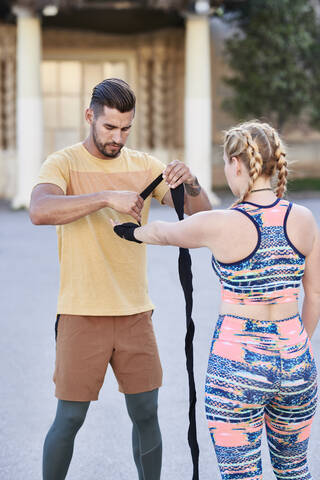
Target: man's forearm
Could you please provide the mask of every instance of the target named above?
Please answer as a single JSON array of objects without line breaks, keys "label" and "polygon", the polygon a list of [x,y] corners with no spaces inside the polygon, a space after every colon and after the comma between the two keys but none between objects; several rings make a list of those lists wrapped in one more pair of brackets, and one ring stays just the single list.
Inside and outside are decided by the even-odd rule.
[{"label": "man's forearm", "polygon": [[185,190],[185,213],[189,215],[202,211],[211,210],[212,208],[211,204],[208,197],[206,193],[199,183],[196,176],[192,184],[184,184]]},{"label": "man's forearm", "polygon": [[43,195],[33,206],[31,203],[30,213],[30,217],[33,223],[37,225],[60,225],[70,223],[79,219],[104,207],[108,206],[108,192],[98,192],[93,194],[77,195]]},{"label": "man's forearm", "polygon": [[36,186],[32,194],[30,206],[30,217],[32,222],[37,225],[60,225],[70,223],[99,210],[105,207],[109,207],[120,213],[129,215],[139,222],[141,222],[141,211],[143,207],[143,200],[137,192],[131,191],[112,191],[104,190],[93,194],[73,195],[63,195],[61,190],[58,186],[45,184]]}]

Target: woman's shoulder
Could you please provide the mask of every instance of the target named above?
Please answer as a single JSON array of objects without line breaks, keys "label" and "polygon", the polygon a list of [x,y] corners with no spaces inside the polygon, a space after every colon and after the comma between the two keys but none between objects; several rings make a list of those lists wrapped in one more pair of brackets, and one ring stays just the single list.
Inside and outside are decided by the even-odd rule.
[{"label": "woman's shoulder", "polygon": [[231,208],[221,209],[214,209],[209,211],[203,212],[200,213],[204,215],[207,214],[207,219],[211,218],[213,221],[218,222],[222,225],[222,224],[227,223],[225,224],[230,224],[230,222],[237,222],[241,221],[246,218],[244,215],[241,215],[242,211],[246,214],[246,209],[244,208],[233,208],[229,207]]},{"label": "woman's shoulder", "polygon": [[197,213],[197,215],[201,215],[204,219],[211,220],[220,224],[228,223],[233,219],[238,219],[239,217],[239,213],[235,210],[230,208],[228,209],[214,209]]},{"label": "woman's shoulder", "polygon": [[256,233],[256,228],[252,221],[235,209],[228,208],[226,209],[214,209],[210,211],[202,212],[195,215],[201,215],[201,219],[206,225],[207,230],[215,234],[216,241],[224,241],[235,238],[238,233],[242,232],[241,235],[248,233]]},{"label": "woman's shoulder", "polygon": [[306,256],[310,253],[314,240],[317,235],[318,229],[317,223],[313,214],[310,209],[300,204],[292,203],[291,209],[287,219],[286,228],[287,233],[290,239],[298,250]]},{"label": "woman's shoulder", "polygon": [[217,238],[223,235],[229,235],[228,231],[229,232],[235,231],[243,219],[239,217],[244,217],[244,219],[248,221],[245,217],[239,214],[239,212],[234,211],[230,209],[211,209],[213,210],[199,212],[192,215],[195,222],[202,225],[204,229],[213,234]]},{"label": "woman's shoulder", "polygon": [[313,214],[311,210],[308,208],[300,204],[296,203],[290,202],[291,206],[290,215],[291,219],[295,221],[296,222],[303,222],[299,225],[301,229],[303,225],[309,226],[315,223],[315,219]]},{"label": "woman's shoulder", "polygon": [[236,210],[230,209],[221,209],[213,210],[210,217],[211,221],[207,221],[206,230],[211,233],[209,245],[216,259],[221,262],[232,263],[248,256],[253,251],[257,244],[258,238],[257,227],[251,219],[247,216]]}]

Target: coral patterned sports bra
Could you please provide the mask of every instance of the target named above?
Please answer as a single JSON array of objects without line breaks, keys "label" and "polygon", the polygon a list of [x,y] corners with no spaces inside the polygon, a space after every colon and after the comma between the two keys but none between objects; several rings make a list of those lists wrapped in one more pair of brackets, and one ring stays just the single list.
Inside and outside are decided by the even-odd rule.
[{"label": "coral patterned sports bra", "polygon": [[257,230],[258,236],[257,245],[251,254],[242,260],[231,263],[223,263],[212,257],[212,265],[220,280],[222,288],[222,300],[227,303],[238,304],[254,304],[258,303],[269,304],[274,304],[298,301],[300,282],[304,273],[305,263],[305,256],[295,248],[289,239],[286,228],[288,216],[293,205],[284,199],[277,199],[272,205],[263,206],[249,202],[244,202],[233,208],[245,215],[253,222]]}]

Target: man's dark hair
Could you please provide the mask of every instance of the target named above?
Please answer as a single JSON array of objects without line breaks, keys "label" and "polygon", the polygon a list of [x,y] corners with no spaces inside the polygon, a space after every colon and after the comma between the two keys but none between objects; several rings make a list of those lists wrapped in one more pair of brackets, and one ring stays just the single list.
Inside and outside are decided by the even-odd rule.
[{"label": "man's dark hair", "polygon": [[116,109],[122,113],[131,111],[135,109],[136,98],[134,93],[126,82],[117,78],[109,78],[104,80],[94,87],[90,103],[90,108],[93,109],[95,117],[97,117],[102,113],[104,106]]}]

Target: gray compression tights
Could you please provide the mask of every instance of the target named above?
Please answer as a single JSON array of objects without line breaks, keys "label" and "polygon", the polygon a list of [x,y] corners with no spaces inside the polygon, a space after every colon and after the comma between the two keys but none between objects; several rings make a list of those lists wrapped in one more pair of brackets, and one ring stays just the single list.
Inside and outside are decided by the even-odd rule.
[{"label": "gray compression tights", "polygon": [[[133,424],[132,436],[133,454],[137,469],[139,480],[160,480],[162,449],[161,435],[157,417],[158,389],[148,392],[125,395],[128,412]],[[72,456],[75,436],[84,422],[90,402],[76,402],[59,400],[55,419],[46,437],[43,452],[43,480],[65,480]]]},{"label": "gray compression tights", "polygon": [[160,480],[162,453],[162,443],[161,434],[158,422],[157,412],[158,402],[158,389],[155,390],[138,394],[126,394],[125,397],[128,412],[133,424],[132,435],[133,456],[137,467],[139,480]]}]

